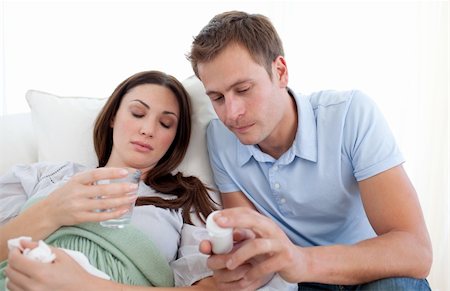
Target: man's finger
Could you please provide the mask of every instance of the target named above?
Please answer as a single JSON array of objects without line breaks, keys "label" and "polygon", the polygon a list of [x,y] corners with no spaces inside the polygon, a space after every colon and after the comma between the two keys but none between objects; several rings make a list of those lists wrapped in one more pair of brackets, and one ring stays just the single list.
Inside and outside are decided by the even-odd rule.
[{"label": "man's finger", "polygon": [[240,229],[249,229],[254,232],[257,236],[262,237],[276,237],[282,233],[281,229],[270,219],[253,210],[246,207],[237,207],[235,208],[230,208],[222,210],[215,215],[214,219],[217,224],[222,227],[230,227]]},{"label": "man's finger", "polygon": [[211,255],[207,260],[207,266],[212,270],[217,270],[226,268],[226,262],[229,260],[230,256],[231,255],[226,254],[224,255]]},{"label": "man's finger", "polygon": [[230,256],[230,260],[226,262],[227,269],[233,269],[246,262],[253,258],[257,257],[262,258],[271,256],[275,254],[284,250],[284,245],[280,243],[280,241],[272,239],[256,238],[258,239],[250,240],[245,242]]},{"label": "man's finger", "polygon": [[252,231],[249,229],[235,229],[233,232],[233,238],[235,242],[246,241],[244,240],[253,239],[256,237],[256,234]]},{"label": "man's finger", "polygon": [[245,277],[246,277],[247,272],[253,267],[249,264],[244,264],[233,270],[224,269],[220,270],[217,270],[214,274],[215,278],[220,278],[221,283],[222,282],[226,282],[228,283],[240,280]]}]

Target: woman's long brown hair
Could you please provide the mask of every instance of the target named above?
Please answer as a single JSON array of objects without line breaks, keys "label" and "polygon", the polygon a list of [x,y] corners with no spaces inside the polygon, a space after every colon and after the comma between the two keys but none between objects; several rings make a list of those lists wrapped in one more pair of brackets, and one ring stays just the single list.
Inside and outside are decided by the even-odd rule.
[{"label": "woman's long brown hair", "polygon": [[139,197],[136,202],[136,206],[147,205],[153,205],[164,208],[175,209],[181,209],[184,222],[192,224],[191,213],[192,209],[203,223],[207,215],[216,209],[216,203],[209,197],[208,190],[212,190],[204,185],[198,178],[193,176],[185,177],[182,173],[172,174],[176,167],[182,162],[188,147],[191,131],[191,107],[188,94],[181,83],[174,77],[158,71],[145,71],[136,74],[123,81],[114,91],[97,117],[94,129],[94,145],[100,167],[105,167],[110,157],[113,145],[113,129],[110,125],[118,110],[124,95],[134,87],[145,84],[156,84],[169,89],[176,97],[179,105],[180,115],[175,138],[165,155],[159,160],[155,167],[148,172],[144,182],[160,193],[176,195],[176,199],[167,200],[157,197]]}]

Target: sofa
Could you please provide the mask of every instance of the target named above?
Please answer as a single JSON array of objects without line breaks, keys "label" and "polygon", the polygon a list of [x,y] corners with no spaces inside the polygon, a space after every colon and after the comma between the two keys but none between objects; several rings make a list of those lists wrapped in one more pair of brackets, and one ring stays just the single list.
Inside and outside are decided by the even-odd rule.
[{"label": "sofa", "polygon": [[[29,90],[25,96],[30,108],[30,112],[0,116],[0,151],[2,155],[0,161],[0,176],[7,172],[10,167],[17,164],[25,164],[43,161],[52,162],[74,161],[91,166],[96,166],[97,162],[92,139],[93,124],[97,114],[105,102],[107,98],[97,98],[60,96],[36,90]],[[216,116],[209,99],[200,80],[194,76],[181,81],[191,97],[192,111],[192,127],[191,138],[185,158],[176,170],[182,172],[186,175],[195,175],[209,186],[215,188],[212,173],[209,162],[206,144],[206,128],[210,120]],[[297,290],[297,285],[286,282],[277,274],[269,283],[257,290],[264,291],[289,290]],[[220,199],[217,193],[209,192],[214,200],[220,204]],[[202,224],[196,215],[191,215],[193,222],[198,225]]]},{"label": "sofa", "polygon": [[[4,174],[12,165],[24,163],[28,164],[42,161],[53,162],[73,161],[86,165],[95,167],[97,163],[92,138],[93,124],[97,114],[108,98],[95,98],[76,96],[60,96],[36,90],[29,90],[25,96],[30,108],[30,112],[6,115],[0,117],[0,150],[1,154],[0,165],[0,175]],[[191,140],[185,157],[177,170],[181,171],[186,175],[195,175],[208,185],[214,187],[214,184],[208,158],[205,135],[206,127],[209,121],[216,116],[208,97],[204,92],[204,87],[198,78],[192,76],[182,81],[191,97],[193,114]],[[212,193],[214,200],[219,201],[217,194]]]}]

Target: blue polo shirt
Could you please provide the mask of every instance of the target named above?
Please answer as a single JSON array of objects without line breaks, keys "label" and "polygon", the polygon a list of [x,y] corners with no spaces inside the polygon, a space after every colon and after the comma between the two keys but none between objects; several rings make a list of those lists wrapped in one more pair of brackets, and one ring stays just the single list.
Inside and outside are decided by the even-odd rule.
[{"label": "blue polo shirt", "polygon": [[217,119],[213,119],[207,127],[207,141],[210,160],[216,185],[222,193],[238,191],[242,191],[261,213],[267,216],[278,224],[295,244],[302,246],[314,246],[336,244],[350,244],[376,236],[366,216],[361,200],[357,181],[363,180],[400,164],[404,161],[393,136],[383,116],[372,100],[360,91],[321,91],[307,96],[288,91],[295,99],[299,113],[297,133],[293,145],[277,160],[261,151],[258,146],[241,144],[235,135],[230,131]]}]

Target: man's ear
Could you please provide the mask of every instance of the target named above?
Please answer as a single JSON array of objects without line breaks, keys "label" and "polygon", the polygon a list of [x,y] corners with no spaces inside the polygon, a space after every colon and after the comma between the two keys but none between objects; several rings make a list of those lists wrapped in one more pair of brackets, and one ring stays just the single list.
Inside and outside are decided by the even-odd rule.
[{"label": "man's ear", "polygon": [[279,84],[281,88],[286,88],[288,84],[288,70],[287,66],[286,61],[283,56],[278,56],[274,61],[272,66],[273,70],[273,76],[275,79]]}]

